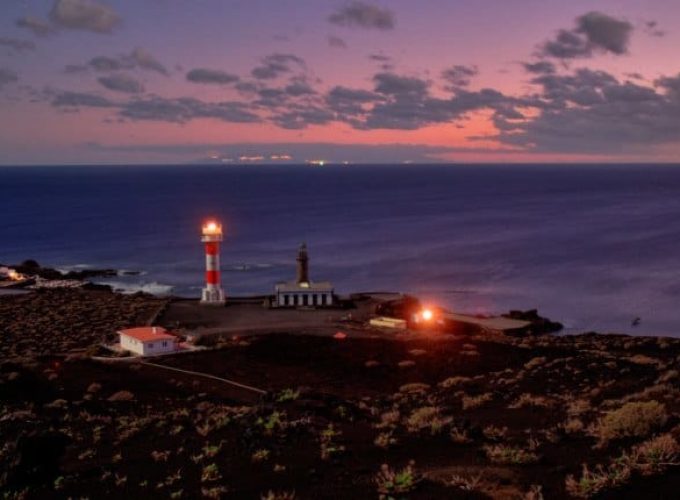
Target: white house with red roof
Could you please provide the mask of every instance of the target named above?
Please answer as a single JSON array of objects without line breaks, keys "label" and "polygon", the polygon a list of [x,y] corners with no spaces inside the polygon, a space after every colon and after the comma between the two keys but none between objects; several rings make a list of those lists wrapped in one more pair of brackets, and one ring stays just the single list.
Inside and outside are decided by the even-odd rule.
[{"label": "white house with red roof", "polygon": [[126,329],[119,331],[121,349],[126,350],[138,355],[147,356],[170,353],[178,350],[179,339],[162,327],[152,326],[145,326]]}]

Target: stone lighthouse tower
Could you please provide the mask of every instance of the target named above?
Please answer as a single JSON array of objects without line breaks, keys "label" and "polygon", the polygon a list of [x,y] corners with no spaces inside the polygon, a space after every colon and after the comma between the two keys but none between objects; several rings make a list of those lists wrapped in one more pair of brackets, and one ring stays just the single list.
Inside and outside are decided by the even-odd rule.
[{"label": "stone lighthouse tower", "polygon": [[299,248],[297,259],[297,284],[308,284],[310,280],[309,281],[309,276],[308,261],[309,261],[306,244],[304,242]]}]

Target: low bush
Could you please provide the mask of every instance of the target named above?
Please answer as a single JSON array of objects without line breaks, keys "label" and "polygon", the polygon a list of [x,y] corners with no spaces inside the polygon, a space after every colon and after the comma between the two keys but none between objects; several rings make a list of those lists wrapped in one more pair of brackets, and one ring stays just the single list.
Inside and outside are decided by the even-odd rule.
[{"label": "low bush", "polygon": [[525,449],[520,447],[504,445],[494,445],[492,446],[485,446],[484,449],[488,459],[494,464],[517,465],[536,463],[539,458],[536,453],[529,449]]},{"label": "low bush", "polygon": [[493,400],[493,393],[485,393],[477,396],[463,396],[462,400],[462,404],[463,410],[474,409],[480,407]]},{"label": "low bush", "polygon": [[591,498],[607,489],[613,488],[621,485],[628,481],[631,472],[629,467],[618,465],[611,465],[608,467],[598,466],[592,471],[584,463],[581,476],[578,479],[571,475],[567,476],[565,483],[566,491],[572,496],[578,498]]},{"label": "low bush", "polygon": [[415,409],[405,422],[408,431],[413,433],[428,430],[431,435],[439,434],[451,421],[451,417],[442,417],[440,408],[433,406],[427,406]]},{"label": "low bush", "polygon": [[609,441],[626,437],[646,437],[652,432],[664,426],[668,419],[668,415],[664,405],[656,401],[630,402],[615,410],[608,413],[599,420],[594,429],[595,434],[604,445]]},{"label": "low bush", "polygon": [[385,500],[410,493],[415,490],[422,478],[416,473],[413,460],[407,466],[400,470],[394,470],[386,464],[382,464],[380,472],[374,478],[379,496],[380,500]]}]

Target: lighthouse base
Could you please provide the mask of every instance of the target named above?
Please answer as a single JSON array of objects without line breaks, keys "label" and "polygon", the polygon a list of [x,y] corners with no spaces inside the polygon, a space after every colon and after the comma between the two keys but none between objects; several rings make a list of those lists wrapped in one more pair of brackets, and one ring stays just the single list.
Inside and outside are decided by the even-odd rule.
[{"label": "lighthouse base", "polygon": [[224,293],[222,289],[213,287],[206,287],[202,291],[201,305],[209,305],[220,306],[224,305],[226,301]]}]

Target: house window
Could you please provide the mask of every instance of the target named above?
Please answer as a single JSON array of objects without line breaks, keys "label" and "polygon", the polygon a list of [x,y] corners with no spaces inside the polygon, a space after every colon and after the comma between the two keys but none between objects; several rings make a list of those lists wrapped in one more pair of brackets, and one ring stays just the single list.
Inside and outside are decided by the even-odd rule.
[{"label": "house window", "polygon": [[284,295],[283,297],[284,301],[284,305],[287,306],[289,305],[289,295]]},{"label": "house window", "polygon": [[149,343],[148,346],[151,350],[154,346],[154,345],[153,343]]},{"label": "house window", "polygon": [[167,342],[165,341],[163,341],[162,344],[163,347],[167,347]]}]

